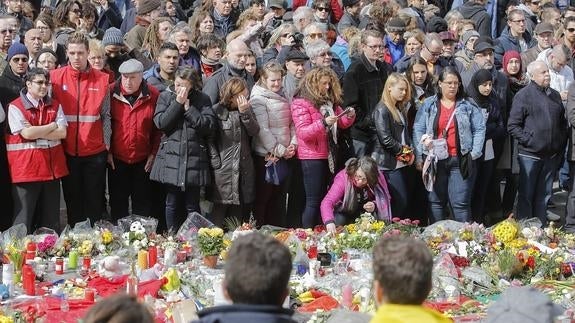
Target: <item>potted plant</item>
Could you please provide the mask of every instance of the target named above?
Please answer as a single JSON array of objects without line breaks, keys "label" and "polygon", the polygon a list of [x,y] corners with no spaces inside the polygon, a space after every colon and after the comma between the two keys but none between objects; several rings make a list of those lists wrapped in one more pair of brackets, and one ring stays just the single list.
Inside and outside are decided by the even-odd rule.
[{"label": "potted plant", "polygon": [[217,227],[212,228],[201,228],[198,232],[198,246],[201,253],[203,257],[204,263],[207,267],[214,268],[216,265],[218,256],[224,248],[224,233],[222,229]]}]

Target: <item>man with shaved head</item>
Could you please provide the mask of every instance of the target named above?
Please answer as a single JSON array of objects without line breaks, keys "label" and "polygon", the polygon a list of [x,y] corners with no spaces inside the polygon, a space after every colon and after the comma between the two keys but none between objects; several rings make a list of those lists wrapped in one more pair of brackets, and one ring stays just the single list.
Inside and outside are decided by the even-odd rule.
[{"label": "man with shaved head", "polygon": [[29,66],[35,66],[39,51],[43,48],[42,33],[40,29],[34,29],[36,28],[28,30],[25,34],[24,43],[29,53]]},{"label": "man with shaved head", "polygon": [[210,97],[212,104],[216,104],[219,100],[219,93],[222,86],[226,81],[233,77],[240,77],[246,80],[250,91],[254,84],[254,80],[252,76],[244,70],[247,58],[251,52],[248,46],[241,40],[236,38],[227,44],[225,57],[226,61],[222,67],[211,75],[206,81],[203,91],[205,93]]},{"label": "man with shaved head", "polygon": [[531,81],[526,87],[522,89],[515,95],[508,121],[508,131],[517,143],[518,151],[518,159],[520,168],[519,179],[518,200],[516,212],[517,219],[523,219],[535,217],[539,218],[545,228],[547,224],[547,203],[551,197],[554,174],[558,167],[562,158],[567,138],[567,132],[568,126],[560,93],[550,87],[551,80],[550,69],[544,61],[533,61],[527,68],[527,73]]},{"label": "man with shaved head", "polygon": [[549,69],[550,77],[550,87],[560,93],[563,102],[565,105],[567,98],[567,91],[572,81],[573,83],[574,77],[573,70],[567,65],[570,54],[565,46],[560,44],[550,49],[544,50],[538,55],[537,60],[545,63]]}]

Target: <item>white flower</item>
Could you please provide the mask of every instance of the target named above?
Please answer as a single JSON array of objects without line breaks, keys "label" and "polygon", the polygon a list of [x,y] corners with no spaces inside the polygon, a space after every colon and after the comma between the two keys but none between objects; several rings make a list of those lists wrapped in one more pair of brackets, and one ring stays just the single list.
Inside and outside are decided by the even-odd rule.
[{"label": "white flower", "polygon": [[135,240],[133,243],[133,247],[137,249],[140,249],[141,247],[141,242],[139,240]]}]

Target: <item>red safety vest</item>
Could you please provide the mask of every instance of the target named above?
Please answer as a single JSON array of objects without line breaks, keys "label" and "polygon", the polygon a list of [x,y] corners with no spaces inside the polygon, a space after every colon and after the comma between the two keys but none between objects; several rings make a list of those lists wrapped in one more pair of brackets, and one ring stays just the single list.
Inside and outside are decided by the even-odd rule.
[{"label": "red safety vest", "polygon": [[[58,179],[68,175],[68,171],[64,151],[60,140],[29,140],[25,139],[19,134],[6,133],[6,143],[8,162],[12,183],[20,183],[46,181]],[[53,100],[36,108],[31,106],[30,102],[24,103],[22,97],[23,93],[19,98],[11,102],[9,109],[16,108],[20,110],[25,119],[33,126],[47,125],[56,120],[59,103]]]},{"label": "red safety vest", "polygon": [[103,127],[101,117],[101,106],[108,93],[108,75],[91,68],[83,72],[77,71],[68,65],[64,67],[51,71],[52,92],[54,98],[58,100],[61,104],[68,123],[67,136],[63,142],[66,153],[73,156],[88,156],[96,154],[106,150],[104,140]]}]

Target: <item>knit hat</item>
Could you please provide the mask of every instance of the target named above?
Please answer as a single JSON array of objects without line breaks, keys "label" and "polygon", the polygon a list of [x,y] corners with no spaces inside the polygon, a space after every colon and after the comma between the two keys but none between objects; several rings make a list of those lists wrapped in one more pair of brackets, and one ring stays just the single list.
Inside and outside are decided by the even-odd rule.
[{"label": "knit hat", "polygon": [[390,19],[387,23],[385,27],[386,31],[391,32],[405,32],[406,28],[405,22],[401,19],[396,17]]},{"label": "knit hat", "polygon": [[464,32],[462,36],[462,44],[465,46],[471,37],[480,37],[480,35],[477,31],[473,30],[469,30],[465,32]]},{"label": "knit hat", "polygon": [[342,3],[344,8],[348,7],[352,7],[353,6],[357,3],[361,1],[359,0],[343,0]]},{"label": "knit hat", "polygon": [[161,7],[161,0],[141,0],[138,7],[137,11],[137,15],[141,16],[147,14],[152,11]]},{"label": "knit hat", "polygon": [[443,31],[447,31],[448,29],[448,25],[445,19],[442,18],[437,16],[434,16],[428,20],[426,30],[427,33],[439,33]]},{"label": "knit hat", "polygon": [[28,50],[24,44],[17,42],[11,45],[8,50],[6,58],[6,61],[10,61],[15,55],[24,55],[28,57],[30,55],[29,54]]},{"label": "knit hat", "polygon": [[117,28],[113,27],[107,29],[103,37],[102,42],[102,46],[105,47],[109,45],[122,45],[124,44],[122,32]]},{"label": "knit hat", "polygon": [[[504,54],[503,58],[502,67],[505,74],[509,76],[510,74],[507,68],[508,65],[510,60],[514,58],[519,60],[520,63],[521,64],[522,64],[521,60],[521,56],[519,52],[515,51],[508,51]],[[516,75],[520,77],[522,72],[522,69],[520,64],[519,75]]]}]

